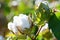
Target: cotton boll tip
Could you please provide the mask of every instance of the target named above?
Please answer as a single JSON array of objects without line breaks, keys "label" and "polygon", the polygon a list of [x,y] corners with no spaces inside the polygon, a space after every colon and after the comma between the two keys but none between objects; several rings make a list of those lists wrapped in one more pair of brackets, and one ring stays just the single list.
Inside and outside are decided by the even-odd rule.
[{"label": "cotton boll tip", "polygon": [[11,22],[9,22],[8,25],[8,29],[11,30],[12,30],[13,23]]},{"label": "cotton boll tip", "polygon": [[22,32],[26,30],[26,29],[30,29],[32,24],[32,20],[29,16],[22,14],[20,14],[19,17],[19,21],[18,22],[20,23],[16,23],[20,25],[21,26],[17,26],[20,31],[20,32],[24,33]]}]

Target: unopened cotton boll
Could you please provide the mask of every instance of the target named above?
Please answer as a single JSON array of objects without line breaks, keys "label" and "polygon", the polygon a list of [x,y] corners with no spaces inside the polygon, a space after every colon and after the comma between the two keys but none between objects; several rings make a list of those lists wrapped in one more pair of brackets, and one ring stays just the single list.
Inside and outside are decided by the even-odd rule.
[{"label": "unopened cotton boll", "polygon": [[29,22],[28,16],[26,15],[21,14],[20,16],[19,14],[19,18],[22,22],[22,25],[21,26],[23,30],[26,28],[30,28],[31,24]]}]

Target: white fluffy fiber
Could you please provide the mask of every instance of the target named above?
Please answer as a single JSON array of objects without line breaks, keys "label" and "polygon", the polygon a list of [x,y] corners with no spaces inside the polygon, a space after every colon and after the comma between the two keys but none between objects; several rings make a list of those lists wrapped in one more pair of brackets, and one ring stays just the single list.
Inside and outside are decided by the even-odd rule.
[{"label": "white fluffy fiber", "polygon": [[29,22],[28,16],[23,14],[18,15],[20,16],[14,16],[13,18],[13,22],[9,22],[8,25],[8,29],[12,31],[16,34],[18,30],[17,27],[20,29],[21,28],[23,30],[25,30],[25,28],[30,28],[31,24]]},{"label": "white fluffy fiber", "polygon": [[12,31],[13,31],[16,35],[18,31],[14,23],[10,22],[8,24],[8,29]]}]

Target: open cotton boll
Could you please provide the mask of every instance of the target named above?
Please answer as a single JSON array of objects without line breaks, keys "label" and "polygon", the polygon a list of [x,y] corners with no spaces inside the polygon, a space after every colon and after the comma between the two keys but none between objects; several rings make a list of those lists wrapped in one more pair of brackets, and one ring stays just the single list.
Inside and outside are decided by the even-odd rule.
[{"label": "open cotton boll", "polygon": [[23,31],[25,28],[30,28],[31,25],[30,24],[28,18],[29,17],[23,14],[22,14],[20,15],[19,16],[19,20],[21,20],[22,24],[21,26]]},{"label": "open cotton boll", "polygon": [[21,25],[23,29],[28,28],[30,28],[30,25],[28,20],[23,18],[21,18],[22,24],[23,25]]},{"label": "open cotton boll", "polygon": [[18,16],[14,16],[13,19],[13,23],[17,26],[21,26],[22,24],[22,22]]}]

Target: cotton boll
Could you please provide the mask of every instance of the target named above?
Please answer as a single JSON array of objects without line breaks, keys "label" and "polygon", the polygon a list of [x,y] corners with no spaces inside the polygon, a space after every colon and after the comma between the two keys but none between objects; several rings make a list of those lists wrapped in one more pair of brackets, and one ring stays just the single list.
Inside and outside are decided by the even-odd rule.
[{"label": "cotton boll", "polygon": [[22,19],[22,27],[25,28],[30,28],[30,25],[28,20],[22,18],[21,21]]},{"label": "cotton boll", "polygon": [[23,30],[26,28],[30,28],[30,24],[28,18],[28,16],[22,14],[20,15],[19,16],[20,21],[21,19],[22,25],[21,26]]},{"label": "cotton boll", "polygon": [[8,29],[12,31],[16,34],[18,33],[18,30],[23,33],[24,29],[25,31],[27,27],[28,30],[31,26],[31,22],[33,22],[29,20],[32,19],[26,15],[22,14],[18,15],[20,16],[14,16],[13,19],[13,24],[12,22],[8,23]]}]

